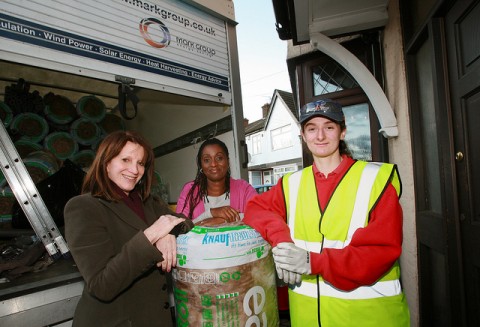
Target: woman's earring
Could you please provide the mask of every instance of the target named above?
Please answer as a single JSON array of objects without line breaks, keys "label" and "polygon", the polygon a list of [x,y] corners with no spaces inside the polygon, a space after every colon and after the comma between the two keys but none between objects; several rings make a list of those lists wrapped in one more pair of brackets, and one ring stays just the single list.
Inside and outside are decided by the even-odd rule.
[{"label": "woman's earring", "polygon": [[202,175],[203,173],[203,169],[200,168],[199,171]]}]

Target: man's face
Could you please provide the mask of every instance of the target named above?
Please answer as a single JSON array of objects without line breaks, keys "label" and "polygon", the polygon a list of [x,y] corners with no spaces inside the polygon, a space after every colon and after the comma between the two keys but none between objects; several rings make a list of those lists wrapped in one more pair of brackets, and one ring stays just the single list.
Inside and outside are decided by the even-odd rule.
[{"label": "man's face", "polygon": [[346,130],[341,129],[340,125],[324,117],[314,117],[306,122],[301,133],[303,139],[312,153],[314,157],[323,158],[329,157],[335,154],[339,151],[339,142],[345,138]]}]

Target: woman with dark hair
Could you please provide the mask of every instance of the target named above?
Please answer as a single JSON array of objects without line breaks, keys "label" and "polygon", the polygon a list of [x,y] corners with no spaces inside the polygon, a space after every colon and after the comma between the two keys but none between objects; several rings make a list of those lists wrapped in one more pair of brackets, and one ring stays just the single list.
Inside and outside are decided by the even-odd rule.
[{"label": "woman with dark hair", "polygon": [[159,268],[169,272],[176,261],[176,247],[175,234],[187,232],[193,225],[191,221],[180,218],[160,199],[149,194],[154,174],[154,155],[151,147],[140,134],[130,131],[118,131],[108,135],[100,145],[95,158],[84,180],[82,194],[71,199],[64,208],[66,238],[71,252],[85,283],[84,291],[75,311],[73,326],[173,326],[169,307],[165,275]]},{"label": "woman with dark hair", "polygon": [[253,187],[246,181],[239,179],[234,179],[230,177],[229,154],[228,149],[223,142],[215,138],[211,138],[203,142],[200,147],[196,157],[197,167],[197,171],[195,179],[189,182],[183,187],[178,200],[176,209],[178,213],[182,213],[198,224],[219,224],[227,222],[232,222],[241,220],[247,201],[257,193]]}]

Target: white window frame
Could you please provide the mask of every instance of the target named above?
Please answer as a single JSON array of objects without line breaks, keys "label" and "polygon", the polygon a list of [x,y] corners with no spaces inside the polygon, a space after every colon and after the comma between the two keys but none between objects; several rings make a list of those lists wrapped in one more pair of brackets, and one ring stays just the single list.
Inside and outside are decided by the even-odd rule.
[{"label": "white window frame", "polygon": [[252,155],[262,154],[262,135],[260,134],[256,134],[258,135],[252,135],[251,139],[252,149]]},{"label": "white window frame", "polygon": [[274,167],[273,169],[274,176],[274,184],[276,184],[281,177],[290,172],[293,172],[299,170],[299,169],[298,165],[294,164],[290,165]]},{"label": "white window frame", "polygon": [[274,151],[284,149],[293,146],[292,138],[291,135],[291,131],[292,129],[291,124],[290,124],[274,129],[272,129],[270,133],[271,137],[271,142],[272,150]]}]

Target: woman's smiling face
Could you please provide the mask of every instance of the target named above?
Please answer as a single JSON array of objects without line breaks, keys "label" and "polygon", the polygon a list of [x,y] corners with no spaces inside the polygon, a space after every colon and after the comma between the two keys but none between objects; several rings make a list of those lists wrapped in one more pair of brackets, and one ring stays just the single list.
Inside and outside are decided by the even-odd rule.
[{"label": "woman's smiling face", "polygon": [[145,153],[144,149],[141,145],[131,142],[127,142],[119,154],[108,163],[106,168],[108,176],[112,182],[113,182],[128,195],[143,176],[145,171],[145,165],[144,161]]},{"label": "woman's smiling face", "polygon": [[229,160],[226,153],[223,151],[222,147],[216,144],[206,145],[203,150],[201,156],[201,168],[208,180],[213,181],[219,181],[225,179],[227,172],[229,168]]}]

